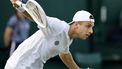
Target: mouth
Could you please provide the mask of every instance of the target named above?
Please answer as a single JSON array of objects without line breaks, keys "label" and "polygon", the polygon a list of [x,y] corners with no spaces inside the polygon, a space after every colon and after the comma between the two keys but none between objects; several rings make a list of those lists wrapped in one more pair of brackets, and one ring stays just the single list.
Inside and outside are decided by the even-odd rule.
[{"label": "mouth", "polygon": [[89,37],[90,35],[91,34],[86,34],[86,37]]}]

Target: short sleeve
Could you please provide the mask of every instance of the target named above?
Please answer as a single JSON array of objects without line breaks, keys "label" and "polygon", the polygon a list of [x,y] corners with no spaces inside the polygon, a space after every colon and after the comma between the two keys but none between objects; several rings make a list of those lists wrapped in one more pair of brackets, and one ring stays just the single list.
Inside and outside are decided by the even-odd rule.
[{"label": "short sleeve", "polygon": [[17,18],[14,16],[12,16],[9,20],[7,24],[7,26],[12,27],[10,28],[14,28],[17,24]]},{"label": "short sleeve", "polygon": [[65,46],[62,48],[64,48],[62,52],[67,54],[68,53],[70,52],[70,47],[72,42],[73,42],[73,38],[72,40],[71,39],[68,45],[67,44],[65,48]]},{"label": "short sleeve", "polygon": [[68,45],[62,52],[66,54],[70,52],[69,49]]}]

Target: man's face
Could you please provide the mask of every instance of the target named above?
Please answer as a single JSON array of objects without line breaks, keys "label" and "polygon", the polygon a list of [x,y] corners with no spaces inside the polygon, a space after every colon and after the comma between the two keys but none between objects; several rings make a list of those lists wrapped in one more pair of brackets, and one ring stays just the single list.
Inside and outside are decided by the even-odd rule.
[{"label": "man's face", "polygon": [[76,31],[78,38],[83,39],[85,39],[89,37],[93,32],[94,23],[89,21],[85,21],[77,23],[78,24],[76,30]]}]

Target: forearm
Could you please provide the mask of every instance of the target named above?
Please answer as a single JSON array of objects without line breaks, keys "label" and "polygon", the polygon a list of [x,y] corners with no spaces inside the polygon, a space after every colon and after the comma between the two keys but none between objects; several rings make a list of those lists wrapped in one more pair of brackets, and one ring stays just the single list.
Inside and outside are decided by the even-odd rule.
[{"label": "forearm", "polygon": [[4,36],[4,46],[7,48],[9,46],[10,42],[10,37],[8,37]]},{"label": "forearm", "polygon": [[30,20],[33,21],[32,17],[28,14],[29,13],[25,11],[21,13],[23,14],[23,15]]},{"label": "forearm", "polygon": [[79,67],[75,62],[72,57],[71,53],[65,54],[62,53],[59,55],[64,64],[70,69],[81,69]]},{"label": "forearm", "polygon": [[10,43],[11,39],[12,32],[13,30],[11,28],[7,27],[4,34],[4,43],[5,47],[8,47]]}]

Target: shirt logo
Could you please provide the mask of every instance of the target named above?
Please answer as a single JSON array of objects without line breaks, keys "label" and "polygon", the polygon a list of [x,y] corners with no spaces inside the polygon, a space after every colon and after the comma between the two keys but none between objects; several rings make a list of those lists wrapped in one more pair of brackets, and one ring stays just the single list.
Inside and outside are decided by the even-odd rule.
[{"label": "shirt logo", "polygon": [[55,41],[54,45],[55,43],[55,45],[59,45],[59,41]]}]

